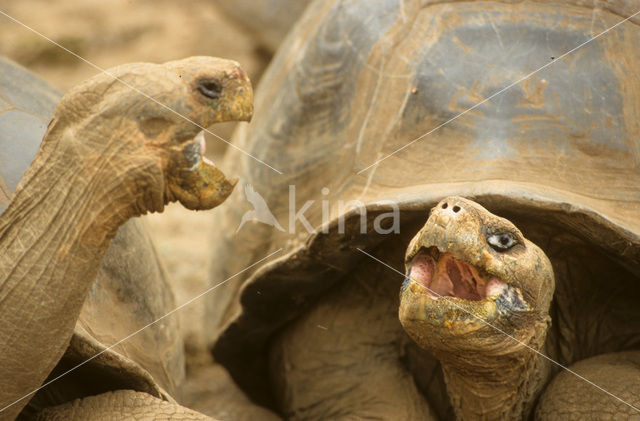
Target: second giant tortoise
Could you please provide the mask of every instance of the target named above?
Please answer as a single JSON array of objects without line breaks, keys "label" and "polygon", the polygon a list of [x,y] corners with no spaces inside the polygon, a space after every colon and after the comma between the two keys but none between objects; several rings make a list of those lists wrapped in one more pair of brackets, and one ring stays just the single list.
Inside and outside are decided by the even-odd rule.
[{"label": "second giant tortoise", "polygon": [[[542,419],[586,419],[608,414],[637,414],[640,340],[640,125],[640,55],[638,22],[627,22],[536,73],[530,74],[635,12],[623,0],[596,7],[579,1],[475,2],[329,0],[314,2],[280,49],[258,88],[253,124],[237,133],[237,144],[284,174],[229,151],[225,169],[241,175],[249,201],[255,205],[259,193],[283,230],[261,222],[259,207],[236,233],[249,206],[239,188],[218,217],[222,227],[214,245],[212,281],[220,282],[271,252],[281,250],[276,260],[230,281],[211,297],[210,321],[220,323],[213,353],[254,401],[274,408],[288,419],[526,419],[534,412]],[[606,391],[600,390],[546,358],[571,369]],[[410,281],[403,285],[405,257]],[[487,327],[469,312],[494,325]]]},{"label": "second giant tortoise", "polygon": [[[177,419],[203,419],[207,417],[176,405],[184,375],[183,346],[175,317],[163,317],[175,308],[172,290],[141,221],[130,219],[115,232],[121,222],[137,214],[161,210],[166,202],[180,200],[189,207],[212,207],[225,198],[232,186],[216,171],[201,162],[201,142],[197,126],[138,92],[144,92],[205,127],[218,121],[250,119],[252,111],[252,92],[249,80],[235,62],[213,58],[197,57],[159,65],[144,63],[125,65],[111,70],[124,84],[102,73],[68,93],[53,114],[60,95],[36,77],[9,60],[1,60],[0,97],[0,182],[2,202],[0,224],[0,389],[0,419],[13,419],[28,402],[20,417],[27,420],[35,417],[61,419],[97,419],[159,416]],[[204,172],[211,187],[187,186],[184,181]],[[132,211],[123,206],[110,213],[109,208],[126,201],[125,196],[135,202]],[[18,182],[35,156],[35,161],[19,186]],[[149,149],[134,150],[135,144],[146,144]],[[169,173],[166,184],[161,177],[165,170]],[[43,381],[46,385],[30,398]],[[147,162],[135,153],[144,152]],[[197,193],[203,193],[199,203]]]}]

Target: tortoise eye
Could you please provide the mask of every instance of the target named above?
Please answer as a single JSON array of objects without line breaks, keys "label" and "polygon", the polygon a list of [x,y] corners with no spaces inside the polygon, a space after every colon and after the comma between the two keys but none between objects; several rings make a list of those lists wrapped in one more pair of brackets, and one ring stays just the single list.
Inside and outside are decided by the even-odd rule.
[{"label": "tortoise eye", "polygon": [[217,99],[221,96],[222,87],[218,81],[212,80],[203,80],[198,83],[198,89],[200,93],[209,98],[213,99]]},{"label": "tortoise eye", "polygon": [[487,242],[495,251],[502,252],[506,251],[518,243],[518,242],[514,235],[508,232],[501,232],[499,233],[495,233],[487,237]]}]

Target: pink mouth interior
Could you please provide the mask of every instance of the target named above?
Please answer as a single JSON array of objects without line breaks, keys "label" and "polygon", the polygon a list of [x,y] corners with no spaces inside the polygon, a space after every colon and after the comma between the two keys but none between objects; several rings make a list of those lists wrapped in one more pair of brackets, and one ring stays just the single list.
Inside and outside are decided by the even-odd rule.
[{"label": "pink mouth interior", "polygon": [[497,277],[491,276],[488,280],[481,276],[474,266],[456,259],[450,254],[443,254],[436,260],[427,251],[421,250],[412,260],[410,264],[410,278],[424,286],[435,296],[454,297],[472,301],[479,301],[489,296],[498,296],[506,287],[506,283]]},{"label": "pink mouth interior", "polygon": [[206,143],[204,133],[204,131],[202,131],[198,133],[194,139],[198,140],[200,145],[200,151],[202,159],[204,162],[210,165],[215,166],[215,165],[210,159],[205,156],[206,150]]}]

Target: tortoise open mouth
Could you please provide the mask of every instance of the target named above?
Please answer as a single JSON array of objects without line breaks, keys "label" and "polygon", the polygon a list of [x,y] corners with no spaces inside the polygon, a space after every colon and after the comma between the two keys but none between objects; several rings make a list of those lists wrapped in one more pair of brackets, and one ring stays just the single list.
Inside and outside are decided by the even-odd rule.
[{"label": "tortoise open mouth", "polygon": [[446,298],[464,300],[468,302],[477,302],[485,300],[498,301],[508,304],[510,309],[523,309],[527,307],[522,297],[521,291],[517,287],[510,285],[498,276],[489,274],[470,264],[456,258],[450,253],[441,253],[436,247],[420,248],[416,254],[409,257],[407,267],[407,277],[424,288],[425,295],[435,300]]},{"label": "tortoise open mouth", "polygon": [[189,170],[196,170],[200,164],[205,165],[216,166],[213,162],[205,156],[206,148],[206,143],[204,135],[204,130],[202,130],[191,140],[186,141],[181,145],[183,153],[187,159],[192,165]]}]

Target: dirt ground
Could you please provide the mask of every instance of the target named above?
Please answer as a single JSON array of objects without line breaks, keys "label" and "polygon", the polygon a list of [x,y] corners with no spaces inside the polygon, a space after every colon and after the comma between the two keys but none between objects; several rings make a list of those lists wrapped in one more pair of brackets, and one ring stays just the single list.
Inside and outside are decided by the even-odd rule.
[{"label": "dirt ground", "polygon": [[[7,17],[0,14],[0,53],[24,65],[63,92],[100,71],[43,37],[49,38],[103,69],[124,63],[137,61],[162,62],[194,55],[210,55],[233,59],[241,63],[255,84],[269,59],[251,37],[218,10],[213,0],[27,0],[3,0],[0,10],[40,33],[39,35]],[[173,280],[177,304],[181,304],[205,290],[210,237],[208,233],[214,222],[210,212],[191,212],[174,203],[166,208],[164,213],[144,216],[160,255]],[[199,320],[203,313],[203,301],[196,301],[179,311],[187,345],[197,343]],[[218,159],[227,145],[207,134],[207,155],[214,160]],[[235,123],[216,125],[210,129],[225,139],[230,139]]]}]

